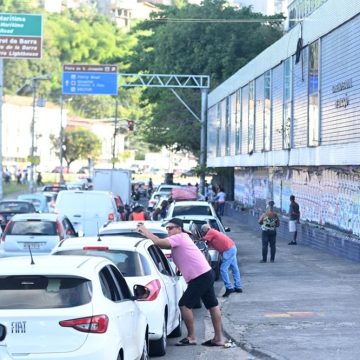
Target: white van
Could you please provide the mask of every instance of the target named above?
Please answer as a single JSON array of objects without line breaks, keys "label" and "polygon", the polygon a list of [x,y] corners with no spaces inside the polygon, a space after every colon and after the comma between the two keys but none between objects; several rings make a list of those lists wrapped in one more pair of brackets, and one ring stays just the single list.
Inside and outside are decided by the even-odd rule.
[{"label": "white van", "polygon": [[104,191],[93,191],[71,190],[67,190],[65,191],[60,191],[57,197],[55,207],[55,212],[65,215],[69,218],[77,232],[86,236],[95,236],[98,234],[98,230],[105,224],[112,221],[119,221],[119,216],[114,199],[110,192]]}]

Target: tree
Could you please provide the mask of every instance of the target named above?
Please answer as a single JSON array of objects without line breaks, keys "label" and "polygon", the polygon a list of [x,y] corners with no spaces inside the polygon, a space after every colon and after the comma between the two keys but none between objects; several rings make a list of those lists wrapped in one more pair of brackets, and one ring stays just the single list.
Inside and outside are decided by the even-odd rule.
[{"label": "tree", "polygon": [[[128,60],[131,72],[170,74],[203,74],[210,75],[211,81],[211,88],[214,88],[282,36],[280,25],[281,21],[272,22],[275,18],[252,12],[250,7],[239,9],[230,6],[223,0],[204,0],[201,5],[186,4],[182,1],[178,1],[179,6],[163,7],[163,11],[152,15],[151,20],[140,23],[133,30],[138,39],[138,43]],[[198,155],[199,147],[200,127],[197,121],[169,90],[147,89],[143,95],[142,107],[150,108],[150,112],[145,119],[141,128],[143,139],[156,145],[177,149],[187,149]],[[190,107],[198,114],[200,113],[200,91],[184,90],[178,92]],[[276,18],[285,19],[281,16],[276,15]]]},{"label": "tree", "polygon": [[[95,134],[88,130],[80,127],[77,127],[72,129],[65,129],[64,133],[63,150],[63,157],[67,164],[68,170],[72,162],[79,159],[97,159],[101,153],[101,141]],[[50,138],[57,155],[59,156],[60,139],[51,134]]]}]

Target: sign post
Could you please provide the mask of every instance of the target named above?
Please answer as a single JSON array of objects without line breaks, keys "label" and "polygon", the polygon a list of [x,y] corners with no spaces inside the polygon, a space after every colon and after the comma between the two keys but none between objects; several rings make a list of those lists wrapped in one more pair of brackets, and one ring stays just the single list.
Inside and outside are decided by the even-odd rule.
[{"label": "sign post", "polygon": [[83,65],[63,65],[62,88],[62,95],[118,95],[118,72],[117,65]]},{"label": "sign post", "polygon": [[28,14],[0,13],[0,199],[3,199],[3,189],[2,185],[3,171],[2,140],[2,120],[3,90],[3,83],[4,73],[3,60],[4,58],[15,59],[40,59],[42,55],[42,15]]}]

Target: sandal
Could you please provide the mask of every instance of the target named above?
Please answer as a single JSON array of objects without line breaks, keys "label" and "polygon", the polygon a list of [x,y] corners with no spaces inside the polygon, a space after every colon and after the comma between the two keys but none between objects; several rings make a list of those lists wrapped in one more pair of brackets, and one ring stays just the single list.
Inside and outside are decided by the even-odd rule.
[{"label": "sandal", "polygon": [[183,339],[176,343],[175,345],[178,346],[182,346],[197,345],[197,343],[193,341],[191,341],[187,338],[183,338]]},{"label": "sandal", "polygon": [[202,343],[203,346],[214,347],[223,347],[224,345],[225,344],[220,344],[214,343],[212,339],[211,339],[209,340],[208,340]]}]

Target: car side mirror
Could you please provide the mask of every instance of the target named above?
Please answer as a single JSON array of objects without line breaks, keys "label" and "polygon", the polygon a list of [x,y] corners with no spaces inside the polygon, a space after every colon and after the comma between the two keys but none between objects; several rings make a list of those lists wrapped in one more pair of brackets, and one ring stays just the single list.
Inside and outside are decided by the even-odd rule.
[{"label": "car side mirror", "polygon": [[231,230],[231,228],[229,227],[225,227],[224,231],[225,229],[225,232],[230,232]]},{"label": "car side mirror", "polygon": [[150,293],[150,290],[146,287],[145,286],[136,284],[136,285],[133,286],[134,298],[134,300],[145,300],[149,297]]}]

